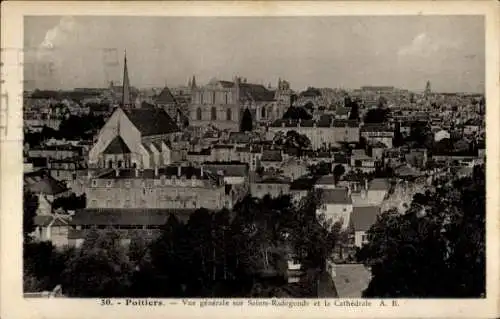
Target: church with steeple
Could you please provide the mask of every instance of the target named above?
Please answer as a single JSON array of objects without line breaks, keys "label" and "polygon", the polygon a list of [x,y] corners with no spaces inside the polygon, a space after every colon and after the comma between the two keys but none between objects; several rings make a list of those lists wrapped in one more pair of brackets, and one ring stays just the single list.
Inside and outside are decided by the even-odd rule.
[{"label": "church with steeple", "polygon": [[124,58],[122,93],[121,103],[114,111],[98,134],[97,140],[89,152],[89,167],[106,168],[133,168],[148,169],[171,164],[171,154],[170,143],[180,131],[176,121],[162,108],[137,108],[131,97],[130,83],[127,62],[126,52]]}]

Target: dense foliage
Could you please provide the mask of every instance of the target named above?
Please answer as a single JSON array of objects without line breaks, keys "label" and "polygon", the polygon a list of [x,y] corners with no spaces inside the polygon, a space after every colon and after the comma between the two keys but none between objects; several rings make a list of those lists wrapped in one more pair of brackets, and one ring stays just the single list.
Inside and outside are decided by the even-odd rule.
[{"label": "dense foliage", "polygon": [[35,132],[25,133],[24,138],[24,142],[29,144],[30,147],[38,146],[44,141],[53,138],[57,139],[80,140],[84,140],[91,139],[94,135],[104,124],[104,117],[90,114],[83,116],[70,116],[67,118],[62,120],[58,130],[47,127],[42,128],[41,132]]},{"label": "dense foliage", "polygon": [[456,180],[441,180],[435,189],[424,194],[416,194],[410,207],[406,213],[401,215],[394,211],[388,211],[381,215],[376,223],[368,232],[369,243],[362,248],[358,256],[363,263],[371,268],[373,277],[368,287],[364,292],[365,297],[444,297],[448,298],[469,297],[485,297],[485,174],[484,167],[475,166],[473,176]]},{"label": "dense foliage", "polygon": [[38,208],[39,203],[37,195],[33,193],[26,189],[23,194],[23,233],[25,241],[30,240],[28,235],[32,233],[35,229],[34,218],[36,216],[36,212]]},{"label": "dense foliage", "polygon": [[247,107],[243,113],[242,118],[240,125],[240,131],[243,132],[251,132],[253,129],[253,118],[251,113],[249,109]]},{"label": "dense foliage", "polygon": [[[116,230],[94,230],[89,232],[82,247],[66,252],[55,252],[50,244],[42,249],[42,259],[31,253],[25,254],[26,287],[33,287],[33,280],[43,281],[43,285],[37,285],[46,289],[62,284],[64,294],[76,297],[119,296],[142,297],[146,296],[169,297],[203,297],[234,296],[243,297],[257,294],[254,286],[262,274],[271,274],[275,277],[284,277],[288,252],[296,255],[299,260],[310,269],[324,269],[325,259],[331,254],[339,236],[339,229],[323,218],[316,218],[316,207],[319,194],[312,193],[296,206],[288,195],[273,199],[268,196],[262,199],[246,197],[231,211],[223,210],[216,212],[199,209],[192,214],[186,224],[180,221],[172,214],[155,239],[149,240],[138,234],[132,237],[128,245],[123,243],[123,236]],[[261,293],[267,295],[280,290],[271,289]],[[39,264],[38,259],[42,260],[43,266]],[[37,269],[42,269],[46,271],[41,273]],[[60,266],[61,260],[65,266]]]}]

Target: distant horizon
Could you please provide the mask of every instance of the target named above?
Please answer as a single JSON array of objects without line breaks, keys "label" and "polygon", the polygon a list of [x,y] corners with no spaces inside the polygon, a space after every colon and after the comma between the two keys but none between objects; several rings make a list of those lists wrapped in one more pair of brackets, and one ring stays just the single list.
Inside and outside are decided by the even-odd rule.
[{"label": "distant horizon", "polygon": [[310,87],[324,87],[353,89],[383,81],[385,86],[406,88],[411,91],[424,90],[427,81],[432,82],[432,90],[438,92],[467,92],[485,94],[485,38],[484,17],[480,16],[332,16],[310,17],[181,17],[27,16],[24,21],[25,66],[52,63],[53,73],[35,74],[24,71],[30,89],[67,89],[75,87],[106,87],[110,81],[120,83],[122,79],[123,57],[126,49],[131,86],[144,88],[185,85],[194,74],[198,84],[207,83],[213,78],[232,81],[234,76],[246,77],[250,83],[276,86],[279,78],[288,81],[293,89],[300,90]]}]

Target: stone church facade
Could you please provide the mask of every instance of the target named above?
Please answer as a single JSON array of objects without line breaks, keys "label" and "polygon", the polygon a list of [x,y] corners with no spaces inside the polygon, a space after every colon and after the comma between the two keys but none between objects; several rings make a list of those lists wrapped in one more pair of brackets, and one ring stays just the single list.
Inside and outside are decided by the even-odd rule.
[{"label": "stone church facade", "polygon": [[189,115],[190,125],[195,126],[214,126],[221,130],[238,131],[240,126],[240,122],[244,111],[248,108],[253,116],[254,124],[262,124],[267,122],[271,122],[282,117],[290,105],[292,92],[288,82],[279,80],[278,87],[274,90],[259,84],[246,83],[246,79],[241,79],[237,77],[232,82],[213,79],[205,86],[194,88],[192,92],[191,102],[189,106]]}]

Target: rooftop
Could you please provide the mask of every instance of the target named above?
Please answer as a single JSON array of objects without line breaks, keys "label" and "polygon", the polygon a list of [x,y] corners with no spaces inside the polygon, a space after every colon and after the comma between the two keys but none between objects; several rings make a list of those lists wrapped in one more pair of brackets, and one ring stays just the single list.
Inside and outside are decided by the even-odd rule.
[{"label": "rooftop", "polygon": [[127,116],[134,125],[140,131],[142,136],[158,135],[172,133],[180,131],[177,125],[167,113],[162,109],[157,108],[153,109],[148,108],[146,109],[130,109],[124,111]]},{"label": "rooftop", "polygon": [[351,221],[355,231],[368,231],[371,227],[376,221],[377,217],[380,213],[380,207],[376,206],[365,206],[361,207],[354,207],[351,216]]},{"label": "rooftop", "polygon": [[321,194],[322,202],[326,204],[352,204],[352,200],[350,196],[349,197],[348,189],[346,188],[336,188],[334,189],[324,189]]}]

